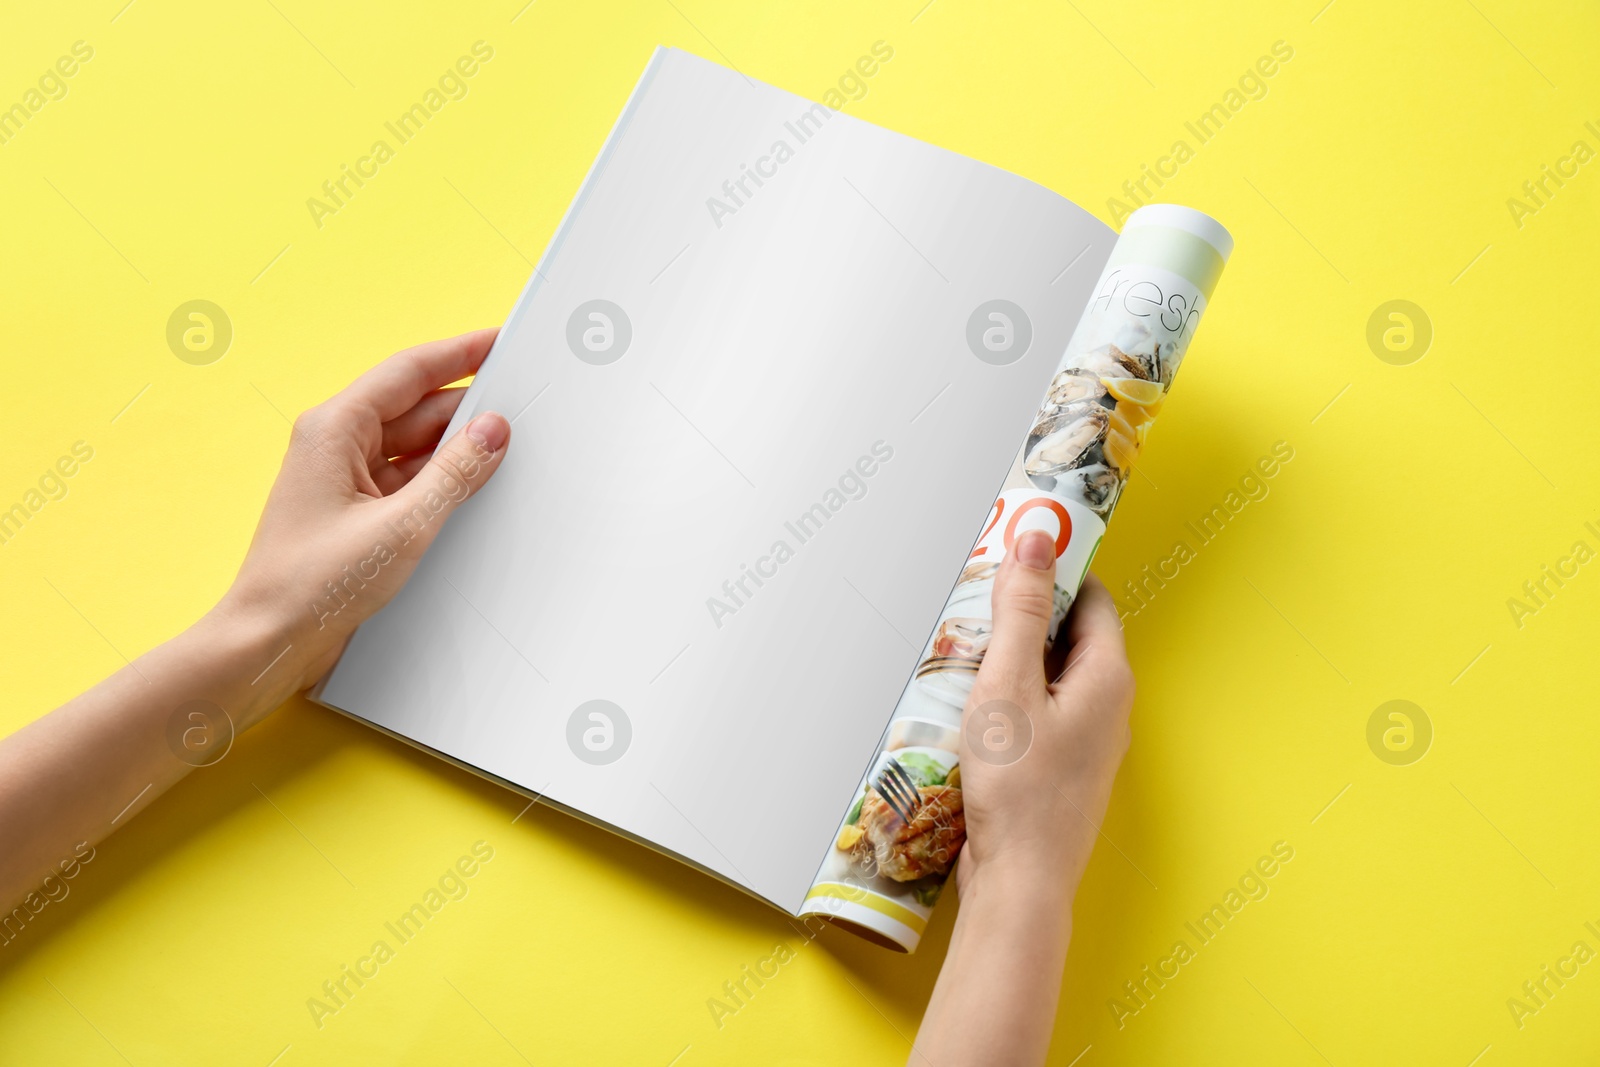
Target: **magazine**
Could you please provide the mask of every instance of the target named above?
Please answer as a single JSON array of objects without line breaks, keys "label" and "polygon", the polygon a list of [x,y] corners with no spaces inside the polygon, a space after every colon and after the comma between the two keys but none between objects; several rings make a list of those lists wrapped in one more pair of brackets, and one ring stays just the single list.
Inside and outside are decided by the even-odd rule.
[{"label": "magazine", "polygon": [[[914,951],[965,839],[958,757],[965,704],[988,642],[994,570],[1021,532],[1048,530],[1057,551],[1055,625],[1066,617],[1233,246],[1214,219],[1174,204],[1140,207],[1117,233],[1069,201],[1030,181],[874,125],[789,93],[679,50],[656,50],[445,434],[487,409],[513,419],[512,445],[495,478],[442,531],[400,596],[359,630],[315,697],[324,704],[531,797],[688,863],[797,917],[821,917],[903,951]],[[984,732],[980,758],[1025,759],[1026,738],[975,713],[965,728]],[[891,64],[894,49],[879,41],[862,63]]]},{"label": "magazine", "polygon": [[[958,749],[965,707],[990,637],[993,577],[1017,535],[1037,528],[1055,536],[1055,607],[1046,644],[1052,644],[1106,530],[1107,523],[1166,395],[1231,248],[1231,238],[1219,224],[1201,213],[1170,205],[1151,205],[1131,214],[1036,412],[1033,421],[890,722],[887,732],[801,911],[825,915],[883,935],[896,947],[914,950],[965,838]],[[969,749],[994,762],[1009,763],[1025,757],[1030,734],[1008,709],[979,707],[968,720]]]}]

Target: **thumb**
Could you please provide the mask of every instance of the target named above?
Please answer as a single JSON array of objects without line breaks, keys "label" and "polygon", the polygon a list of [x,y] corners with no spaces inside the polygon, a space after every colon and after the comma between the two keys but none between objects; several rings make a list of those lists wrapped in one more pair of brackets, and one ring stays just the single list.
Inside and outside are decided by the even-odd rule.
[{"label": "thumb", "polygon": [[1020,535],[998,570],[992,596],[993,633],[980,670],[980,678],[1004,687],[1021,686],[1044,688],[1044,646],[1055,603],[1055,562],[1054,539],[1045,531],[1035,530]]},{"label": "thumb", "polygon": [[497,469],[505,454],[511,424],[497,412],[486,412],[475,417],[460,431],[438,447],[429,461],[412,479],[389,497],[400,511],[415,516],[426,535],[423,547],[430,543],[445,519],[484,485]]}]

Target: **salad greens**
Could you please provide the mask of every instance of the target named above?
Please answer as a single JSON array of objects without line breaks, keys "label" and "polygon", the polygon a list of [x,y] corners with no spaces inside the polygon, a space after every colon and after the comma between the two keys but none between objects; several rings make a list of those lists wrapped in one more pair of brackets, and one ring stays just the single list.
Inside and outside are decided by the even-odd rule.
[{"label": "salad greens", "polygon": [[925,787],[946,784],[948,772],[940,762],[923,753],[909,752],[895,755],[895,759],[907,770],[918,785]]},{"label": "salad greens", "polygon": [[[923,753],[911,752],[895,753],[894,758],[904,767],[914,781],[921,787],[946,785],[949,772],[939,761]],[[846,825],[855,826],[859,821],[862,805],[868,791],[865,787],[850,809],[845,820]]]}]

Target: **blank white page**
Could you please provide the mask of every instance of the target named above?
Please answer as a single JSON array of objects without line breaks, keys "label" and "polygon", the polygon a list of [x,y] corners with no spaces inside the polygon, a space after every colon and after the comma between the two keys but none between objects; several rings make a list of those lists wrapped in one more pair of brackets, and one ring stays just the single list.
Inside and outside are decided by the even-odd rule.
[{"label": "blank white page", "polygon": [[[455,514],[400,597],[359,631],[319,698],[327,704],[680,855],[792,912],[798,908],[970,549],[1113,243],[1110,228],[1034,183],[806,101],[680,51],[658,50],[451,427],[486,409],[517,416],[507,458],[490,485]],[[1023,308],[1034,334],[1024,357],[1004,367],[978,359],[967,342],[969,316],[995,298]],[[578,706],[599,698],[622,708],[632,729],[624,755],[593,766],[568,747],[568,720]],[[621,356],[603,366],[577,357],[568,342],[569,318],[588,301],[607,300],[625,312],[632,334]],[[734,601],[723,592],[749,565],[769,574]]]}]

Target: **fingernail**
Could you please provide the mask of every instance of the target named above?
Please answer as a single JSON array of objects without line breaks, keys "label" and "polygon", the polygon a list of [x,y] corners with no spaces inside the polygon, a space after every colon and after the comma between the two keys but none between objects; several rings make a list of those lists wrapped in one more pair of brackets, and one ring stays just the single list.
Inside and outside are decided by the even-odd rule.
[{"label": "fingernail", "polygon": [[467,436],[480,448],[492,454],[504,446],[509,436],[510,426],[503,416],[494,412],[486,412],[471,420],[466,429]]},{"label": "fingernail", "polygon": [[1054,540],[1047,532],[1039,530],[1025,532],[1015,543],[1015,553],[1022,564],[1034,569],[1045,570],[1054,564]]}]

